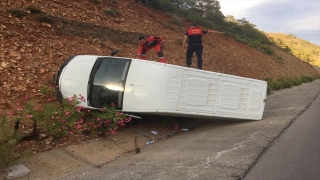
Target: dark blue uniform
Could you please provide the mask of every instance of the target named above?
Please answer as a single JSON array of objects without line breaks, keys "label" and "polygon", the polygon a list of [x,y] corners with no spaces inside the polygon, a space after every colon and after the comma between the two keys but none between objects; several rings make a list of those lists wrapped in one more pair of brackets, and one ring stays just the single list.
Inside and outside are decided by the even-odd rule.
[{"label": "dark blue uniform", "polygon": [[188,46],[186,54],[186,63],[188,67],[190,67],[192,63],[191,59],[195,51],[197,58],[198,62],[198,69],[202,69],[202,54],[203,50],[202,39],[202,34],[207,34],[208,31],[200,28],[194,27],[196,28],[192,28],[186,31],[185,34],[186,35],[188,36]]}]

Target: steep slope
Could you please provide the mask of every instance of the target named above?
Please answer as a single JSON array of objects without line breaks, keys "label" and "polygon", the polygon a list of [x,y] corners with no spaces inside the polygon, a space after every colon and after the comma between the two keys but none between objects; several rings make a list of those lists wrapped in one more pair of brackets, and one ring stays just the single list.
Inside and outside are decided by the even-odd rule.
[{"label": "steep slope", "polygon": [[[169,63],[184,66],[185,62],[185,50],[181,48],[181,43],[185,29],[188,27],[189,22],[184,22],[182,27],[176,25],[169,14],[146,7],[132,0],[85,0],[81,1],[75,0],[64,1],[60,0],[28,0],[24,1],[6,0],[0,4],[0,27],[1,49],[0,55],[1,59],[0,70],[1,74],[0,81],[1,89],[0,108],[13,108],[15,102],[26,96],[31,96],[43,86],[52,86],[53,75],[64,60],[71,55],[80,54],[86,54],[109,55],[115,48],[120,50],[119,56],[136,58],[137,40],[140,35],[157,35],[166,37],[166,43],[164,49],[164,53]],[[271,56],[238,42],[228,36],[211,33],[204,36],[204,69],[217,72],[259,79],[270,77],[274,78],[295,76],[299,77],[304,75],[309,76],[317,74],[317,71],[308,64],[302,62],[293,56],[275,47],[276,56]],[[114,17],[103,12],[107,8],[114,8],[122,14]],[[19,18],[14,16],[13,9],[25,10],[26,14]],[[150,60],[157,61],[157,54],[152,50],[147,55]],[[195,67],[196,59],[192,59]]]}]

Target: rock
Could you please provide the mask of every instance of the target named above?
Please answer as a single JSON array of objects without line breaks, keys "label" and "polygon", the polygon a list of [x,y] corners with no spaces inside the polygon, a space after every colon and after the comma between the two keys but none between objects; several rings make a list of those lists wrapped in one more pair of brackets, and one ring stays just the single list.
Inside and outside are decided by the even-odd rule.
[{"label": "rock", "polygon": [[46,145],[48,145],[52,143],[52,140],[50,139],[46,139],[45,142]]},{"label": "rock", "polygon": [[51,27],[51,25],[47,23],[42,23],[43,26],[47,27]]},{"label": "rock", "polygon": [[7,68],[8,66],[9,65],[5,62],[2,62],[1,65],[3,68]]}]

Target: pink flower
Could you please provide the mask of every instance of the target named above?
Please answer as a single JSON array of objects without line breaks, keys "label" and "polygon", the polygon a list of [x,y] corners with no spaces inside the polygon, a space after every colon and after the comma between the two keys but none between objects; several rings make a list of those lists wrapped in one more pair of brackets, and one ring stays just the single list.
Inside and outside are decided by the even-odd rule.
[{"label": "pink flower", "polygon": [[71,113],[69,112],[65,112],[65,115],[69,115]]},{"label": "pink flower", "polygon": [[110,105],[111,106],[113,106],[114,108],[115,104],[115,103],[112,102]]},{"label": "pink flower", "polygon": [[27,115],[26,117],[27,119],[32,118],[32,115]]}]

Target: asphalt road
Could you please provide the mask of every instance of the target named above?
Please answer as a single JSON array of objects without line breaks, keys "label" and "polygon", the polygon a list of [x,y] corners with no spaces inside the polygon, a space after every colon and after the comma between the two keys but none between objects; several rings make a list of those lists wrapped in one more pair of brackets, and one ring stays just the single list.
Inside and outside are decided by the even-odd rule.
[{"label": "asphalt road", "polygon": [[317,99],[313,101],[309,108],[295,120],[285,132],[281,135],[252,168],[244,179],[249,180],[320,180],[320,95],[318,95]]},{"label": "asphalt road", "polygon": [[[315,164],[310,163],[304,158],[319,160],[319,151],[316,158],[316,151],[319,147],[313,147],[319,139],[319,132],[310,132],[311,130],[303,125],[310,123],[314,128],[319,130],[319,125],[316,121],[319,116],[318,106],[319,108],[320,79],[314,82],[287,89],[278,91],[271,95],[267,99],[263,120],[259,121],[225,121],[217,119],[213,120],[202,120],[198,119],[181,121],[181,127],[189,128],[194,126],[194,129],[186,132],[181,132],[166,141],[161,141],[141,149],[141,152],[137,154],[128,154],[99,168],[89,165],[78,169],[67,174],[63,174],[53,179],[128,179],[132,180],[139,179],[148,179],[153,180],[160,179],[169,180],[173,179],[178,180],[195,179],[222,180],[241,179],[247,175],[247,178],[257,179],[261,179],[261,171],[255,172],[256,167],[266,164],[262,160],[269,157],[269,151],[274,151],[273,147],[277,148],[276,144],[281,141],[282,135],[286,136],[292,134],[291,136],[298,134],[300,137],[283,144],[285,149],[278,150],[281,154],[274,157],[270,157],[272,162],[281,162],[280,166],[295,166],[295,164],[300,164],[300,170],[296,172],[292,179],[308,177],[305,173],[313,171],[320,168]],[[266,173],[274,174],[273,178],[282,177],[281,174],[284,170],[267,168]],[[294,156],[295,162],[286,162],[286,155],[290,160],[288,148],[295,150]],[[303,113],[309,106],[311,108],[305,113]],[[306,120],[300,124],[301,118]],[[309,176],[317,177],[317,173]],[[291,128],[295,131],[300,131],[291,133]],[[271,177],[264,174],[263,177]],[[318,97],[317,101],[311,104]],[[314,115],[308,111],[313,111]],[[310,119],[314,116],[315,120]],[[299,139],[302,139],[301,145]]]}]

